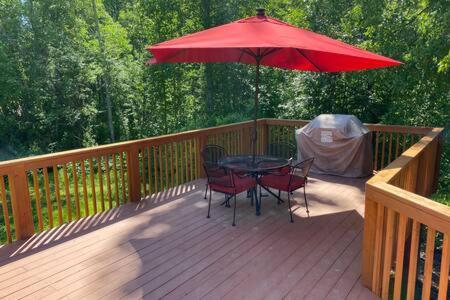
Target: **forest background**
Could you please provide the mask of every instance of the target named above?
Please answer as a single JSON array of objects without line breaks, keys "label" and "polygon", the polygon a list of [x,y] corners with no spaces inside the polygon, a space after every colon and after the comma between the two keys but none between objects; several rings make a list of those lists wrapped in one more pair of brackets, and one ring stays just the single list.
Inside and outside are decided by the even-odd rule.
[{"label": "forest background", "polygon": [[262,68],[260,117],[310,119],[322,113],[354,114],[364,122],[408,125],[448,127],[445,133],[439,190],[434,199],[450,204],[450,146],[448,129],[450,106],[450,0],[381,1],[377,0],[313,0],[305,1],[269,0],[172,0],[0,0],[0,160],[8,159],[158,135],[251,119],[254,67],[240,64],[168,64],[149,66],[144,64],[149,58],[145,46],[252,15],[257,7],[265,7],[268,15],[293,24],[404,62],[400,67],[349,73],[314,73]]}]

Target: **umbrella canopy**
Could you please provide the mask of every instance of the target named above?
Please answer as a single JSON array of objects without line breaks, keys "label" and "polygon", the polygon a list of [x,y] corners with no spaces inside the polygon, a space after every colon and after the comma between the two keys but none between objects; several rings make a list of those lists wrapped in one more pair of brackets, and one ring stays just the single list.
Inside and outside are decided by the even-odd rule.
[{"label": "umbrella canopy", "polygon": [[264,9],[258,9],[256,16],[243,19],[227,24],[202,31],[150,46],[146,49],[154,56],[148,63],[153,64],[167,62],[173,63],[184,62],[236,62],[256,65],[255,92],[255,109],[254,120],[255,124],[254,133],[252,137],[254,154],[256,147],[256,124],[259,89],[259,65],[289,69],[320,72],[333,72],[363,70],[400,65],[398,61],[366,51],[320,34],[305,30],[265,15]]}]

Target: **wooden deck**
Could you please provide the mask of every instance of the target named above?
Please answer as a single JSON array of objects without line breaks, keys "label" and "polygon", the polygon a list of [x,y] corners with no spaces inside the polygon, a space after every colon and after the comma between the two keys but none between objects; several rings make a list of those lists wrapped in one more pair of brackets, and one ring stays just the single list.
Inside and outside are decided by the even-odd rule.
[{"label": "wooden deck", "polygon": [[177,299],[183,298],[272,299],[370,299],[376,297],[360,283],[365,179],[347,179],[329,176],[312,176],[307,188],[311,217],[306,215],[301,194],[295,196],[300,205],[295,212],[295,222],[291,225],[286,205],[277,205],[273,197],[263,197],[262,215],[257,217],[244,194],[238,199],[237,226],[231,227],[232,210],[219,205],[224,196],[215,195],[210,219],[206,219],[207,201],[203,199],[204,181],[196,181],[152,197],[138,204],[128,204],[108,212],[76,222],[36,235],[27,241],[0,248],[0,299],[30,299],[55,298],[78,299],[120,298]]}]

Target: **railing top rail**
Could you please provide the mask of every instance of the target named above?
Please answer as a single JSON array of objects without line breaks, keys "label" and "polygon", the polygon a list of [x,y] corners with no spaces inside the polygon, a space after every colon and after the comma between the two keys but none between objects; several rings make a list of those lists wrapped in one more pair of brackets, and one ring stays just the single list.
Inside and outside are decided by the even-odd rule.
[{"label": "railing top rail", "polygon": [[[128,147],[169,142],[174,142],[186,139],[223,132],[230,131],[239,128],[252,126],[252,121],[245,121],[237,123],[187,131],[159,136],[110,144],[46,154],[11,160],[0,162],[0,175],[10,173],[14,167],[21,166],[30,169],[41,167],[48,165],[49,166],[55,163],[64,162],[71,160],[78,160],[93,156],[97,156],[115,153],[116,152],[125,151]],[[425,127],[402,126],[392,125],[366,124],[370,129],[388,131],[421,133],[428,132],[431,128]],[[258,124],[294,126],[305,125],[310,122],[307,120],[293,120],[265,118],[258,120]]]},{"label": "railing top rail", "polygon": [[427,132],[427,134],[403,153],[396,159],[386,167],[370,179],[367,183],[368,184],[379,182],[383,182],[390,183],[395,176],[405,167],[406,167],[411,160],[418,155],[436,138],[443,132],[444,128],[433,128]]},{"label": "railing top rail", "polygon": [[25,165],[27,167],[34,168],[36,163],[40,165],[45,165],[52,162],[69,158],[75,160],[88,156],[95,156],[104,155],[121,151],[125,151],[126,148],[132,146],[139,146],[162,142],[175,142],[180,140],[203,136],[235,129],[241,127],[250,127],[253,123],[251,120],[242,122],[206,128],[202,129],[198,129],[176,133],[129,141],[78,149],[40,155],[0,162],[0,174],[9,172],[12,168]]},{"label": "railing top rail", "polygon": [[366,186],[366,193],[370,192],[371,198],[392,209],[418,221],[423,224],[432,226],[435,229],[442,232],[450,234],[450,206],[445,205],[427,198],[405,190],[385,182],[376,182]]}]

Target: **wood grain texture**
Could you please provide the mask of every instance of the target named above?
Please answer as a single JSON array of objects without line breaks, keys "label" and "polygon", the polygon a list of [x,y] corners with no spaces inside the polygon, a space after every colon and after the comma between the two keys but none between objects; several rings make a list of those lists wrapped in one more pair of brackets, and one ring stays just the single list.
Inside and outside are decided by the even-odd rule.
[{"label": "wood grain texture", "polygon": [[[361,215],[364,205],[364,180],[321,176],[310,178],[307,191],[310,202],[311,214],[308,218],[302,205],[295,212],[295,223],[290,223],[285,205],[277,205],[274,197],[263,198],[262,215],[257,218],[244,193],[238,197],[237,227],[231,227],[232,210],[219,205],[224,200],[222,195],[214,193],[211,219],[204,218],[207,206],[203,198],[204,181],[197,181],[176,188],[187,192],[173,198],[171,190],[166,198],[148,198],[141,203],[130,203],[113,210],[130,216],[84,234],[69,235],[63,240],[46,240],[59,234],[42,234],[31,244],[42,244],[34,247],[16,257],[0,257],[0,298],[5,299],[60,298],[87,299],[110,298],[154,298],[175,299],[214,295],[227,299],[248,297],[255,300],[262,292],[283,291],[286,295],[302,294],[312,296],[344,299],[351,295],[358,295],[358,299],[375,299],[374,295],[363,287],[359,279],[360,257],[363,219]],[[303,204],[301,193],[295,193],[293,198]],[[76,228],[86,223],[81,220],[70,224]],[[97,215],[101,220],[108,211]],[[308,287],[303,291],[296,289],[304,286]]]}]

